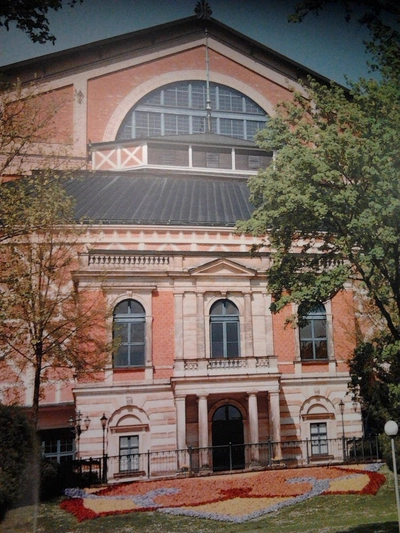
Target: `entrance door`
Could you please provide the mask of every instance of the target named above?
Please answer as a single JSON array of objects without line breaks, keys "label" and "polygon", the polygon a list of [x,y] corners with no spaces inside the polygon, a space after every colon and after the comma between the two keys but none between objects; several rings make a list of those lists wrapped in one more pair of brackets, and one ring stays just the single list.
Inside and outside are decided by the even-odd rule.
[{"label": "entrance door", "polygon": [[214,414],[212,424],[213,465],[213,471],[221,471],[235,469],[243,469],[245,466],[244,441],[243,420],[240,412],[234,405],[224,405],[218,409]]}]

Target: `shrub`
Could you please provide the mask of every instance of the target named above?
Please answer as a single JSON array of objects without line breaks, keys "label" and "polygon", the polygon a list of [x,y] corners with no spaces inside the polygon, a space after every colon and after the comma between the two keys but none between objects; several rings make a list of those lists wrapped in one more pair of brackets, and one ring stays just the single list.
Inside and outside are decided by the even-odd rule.
[{"label": "shrub", "polygon": [[[387,434],[383,434],[379,436],[379,442],[381,453],[382,458],[385,462],[390,470],[393,471],[393,458],[391,444],[391,438],[386,435]],[[394,441],[395,446],[396,464],[398,474],[400,474],[400,446],[399,437],[395,437]]]},{"label": "shrub", "polygon": [[35,475],[35,453],[37,450],[37,443],[34,429],[29,420],[21,408],[9,406],[0,405],[0,516],[5,514],[7,509],[26,499],[30,492],[32,493],[32,487],[35,480],[31,477]]}]

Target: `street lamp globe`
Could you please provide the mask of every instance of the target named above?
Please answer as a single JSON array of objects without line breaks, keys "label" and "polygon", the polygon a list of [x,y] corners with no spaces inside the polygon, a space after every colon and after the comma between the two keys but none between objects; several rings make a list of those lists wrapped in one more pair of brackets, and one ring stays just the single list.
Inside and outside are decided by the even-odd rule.
[{"label": "street lamp globe", "polygon": [[390,420],[385,424],[384,429],[385,433],[390,437],[393,437],[397,435],[398,431],[398,425],[395,421],[391,420]]}]

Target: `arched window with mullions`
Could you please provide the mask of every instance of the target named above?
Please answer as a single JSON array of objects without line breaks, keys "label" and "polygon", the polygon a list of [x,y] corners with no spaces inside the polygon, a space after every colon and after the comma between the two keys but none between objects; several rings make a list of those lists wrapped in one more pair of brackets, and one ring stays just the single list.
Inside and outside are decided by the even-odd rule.
[{"label": "arched window with mullions", "polygon": [[[159,88],[144,96],[126,115],[117,134],[117,140],[126,140],[140,138],[207,133],[207,116],[206,112],[207,100],[207,89],[206,82],[201,80],[191,80],[176,82]],[[265,127],[268,117],[264,110],[247,96],[232,88],[214,83],[210,83],[210,94],[212,113],[212,133],[252,141],[257,131]]]},{"label": "arched window with mullions", "polygon": [[324,305],[318,304],[303,316],[301,306],[299,307],[300,326],[299,330],[300,342],[300,352],[302,360],[324,360],[328,359],[327,340],[327,330],[326,311]]},{"label": "arched window with mullions", "polygon": [[145,321],[146,317],[144,308],[138,301],[131,299],[121,301],[115,308],[113,315],[113,340],[116,345],[114,353],[114,368],[141,367],[145,366]]},{"label": "arched window with mullions", "polygon": [[239,314],[238,309],[234,303],[227,299],[222,299],[214,303],[210,311],[210,325],[211,355],[212,358],[232,358],[240,356],[239,341],[240,343]]}]

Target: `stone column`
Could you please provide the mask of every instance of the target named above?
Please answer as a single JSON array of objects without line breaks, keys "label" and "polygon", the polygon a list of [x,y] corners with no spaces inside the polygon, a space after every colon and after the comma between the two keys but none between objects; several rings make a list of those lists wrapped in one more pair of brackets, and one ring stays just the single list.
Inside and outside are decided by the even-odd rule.
[{"label": "stone column", "polygon": [[146,316],[145,323],[145,380],[153,380],[153,373],[152,350],[152,330],[153,316]]},{"label": "stone column", "polygon": [[259,465],[259,447],[258,449],[259,437],[258,412],[257,394],[255,393],[248,393],[248,415],[249,423],[250,443],[255,446],[251,446],[251,450],[250,465],[253,466]]},{"label": "stone column", "polygon": [[207,449],[209,445],[208,438],[208,408],[207,395],[202,395],[198,397],[198,415],[199,437],[199,447],[203,448],[200,452],[200,470],[208,470],[210,469],[208,457],[209,450]]},{"label": "stone column", "polygon": [[175,327],[175,359],[184,359],[183,331],[183,293],[175,293],[174,298]]},{"label": "stone column", "polygon": [[197,323],[197,359],[203,359],[206,357],[205,340],[205,330],[204,307],[204,302],[203,293],[197,293],[196,298]]},{"label": "stone column", "polygon": [[245,354],[241,355],[248,357],[254,357],[253,336],[252,317],[251,294],[246,293],[244,296],[244,330],[245,350]]},{"label": "stone column", "polygon": [[87,111],[87,78],[83,75],[75,79],[74,86],[73,115],[73,137],[74,141],[73,150],[74,157],[87,158]]},{"label": "stone column", "polygon": [[271,440],[274,442],[273,459],[274,460],[278,461],[282,459],[281,448],[280,444],[281,440],[281,429],[280,412],[279,391],[275,392],[269,392],[269,414],[270,422]]},{"label": "stone column", "polygon": [[175,397],[176,414],[177,436],[177,446],[179,450],[186,449],[186,397],[185,396],[181,397]]},{"label": "stone column", "polygon": [[186,444],[186,397],[185,396],[181,397],[175,397],[176,417],[177,446],[179,451],[178,454],[178,469],[182,469],[184,467],[188,467],[189,463],[189,459]]}]

